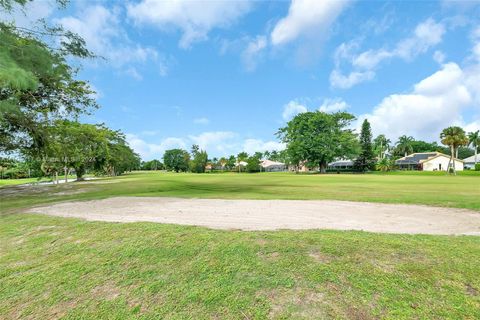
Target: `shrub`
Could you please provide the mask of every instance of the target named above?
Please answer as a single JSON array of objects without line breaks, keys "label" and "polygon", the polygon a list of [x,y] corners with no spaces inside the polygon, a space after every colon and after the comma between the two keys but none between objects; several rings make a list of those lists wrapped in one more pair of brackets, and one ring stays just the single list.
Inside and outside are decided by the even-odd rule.
[{"label": "shrub", "polygon": [[480,171],[480,163],[476,163],[475,166],[475,171]]}]

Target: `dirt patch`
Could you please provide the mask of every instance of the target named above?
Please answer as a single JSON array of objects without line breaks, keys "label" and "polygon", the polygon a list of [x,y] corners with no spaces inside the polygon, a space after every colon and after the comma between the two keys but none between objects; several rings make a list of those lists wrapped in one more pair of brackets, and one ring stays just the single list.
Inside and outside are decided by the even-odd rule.
[{"label": "dirt patch", "polygon": [[158,197],[116,197],[107,199],[78,202],[68,202],[28,209],[29,213],[39,213],[57,216],[81,218],[96,221],[123,222],[140,222],[145,221],[161,223],[202,226],[211,228],[232,230],[239,229],[243,230],[316,229],[356,230],[387,233],[428,234],[459,234],[480,235],[480,212],[470,210],[412,205],[403,205],[324,200],[320,201],[300,200],[234,200],[166,198]]},{"label": "dirt patch", "polygon": [[93,288],[92,292],[92,296],[97,300],[106,300],[108,301],[113,300],[118,297],[121,293],[120,288],[116,286],[113,282],[106,282],[101,285],[94,288]]},{"label": "dirt patch", "polygon": [[324,293],[310,289],[296,287],[289,289],[275,289],[261,293],[260,296],[266,297],[270,304],[270,311],[268,317],[270,319],[284,318],[299,319],[322,319],[326,318],[326,309],[324,303]]}]

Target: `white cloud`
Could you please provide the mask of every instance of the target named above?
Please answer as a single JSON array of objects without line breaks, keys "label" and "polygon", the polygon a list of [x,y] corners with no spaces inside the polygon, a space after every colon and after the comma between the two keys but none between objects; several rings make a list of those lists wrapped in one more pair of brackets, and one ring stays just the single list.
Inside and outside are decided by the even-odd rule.
[{"label": "white cloud", "polygon": [[[206,150],[210,157],[235,155],[242,151],[245,151],[250,154],[259,151],[283,150],[286,147],[282,143],[275,141],[266,141],[259,139],[249,138],[245,139],[235,132],[225,131],[216,131],[212,132],[204,132],[197,135],[190,135],[187,137],[170,137],[162,139],[159,143],[153,143],[147,142],[137,134],[126,134],[127,141],[132,148],[136,152],[141,156],[143,160],[161,159],[165,151],[169,149],[178,148],[184,149],[188,151],[193,144],[197,144],[201,149]],[[141,136],[148,136],[152,137],[158,135],[158,131],[142,131]]]},{"label": "white cloud", "polygon": [[257,36],[254,40],[250,41],[242,53],[242,60],[245,67],[247,71],[253,71],[256,67],[258,62],[259,56],[264,49],[266,48],[267,44],[267,40],[265,36]]},{"label": "white cloud", "polygon": [[308,111],[307,107],[301,104],[297,101],[293,100],[284,106],[283,114],[282,112],[282,117],[285,121],[289,121],[290,120],[298,114],[303,113]]},{"label": "white cloud", "polygon": [[336,88],[347,89],[359,83],[373,79],[375,77],[375,73],[372,71],[367,71],[361,72],[357,71],[349,73],[348,75],[343,75],[339,70],[333,70],[330,76],[330,82],[331,86]]},{"label": "white cloud", "polygon": [[153,158],[160,159],[163,157],[163,153],[167,150],[175,148],[180,148],[184,149],[188,146],[186,142],[183,138],[170,137],[163,139],[159,144],[151,143],[146,142],[135,134],[126,134],[126,139],[131,148],[140,155],[142,159],[146,160],[155,159]]},{"label": "white cloud", "polygon": [[189,138],[193,144],[197,144],[200,148],[205,150],[210,151],[216,154],[219,153],[224,153],[228,152],[232,150],[232,146],[235,142],[233,139],[237,137],[236,133],[228,131],[217,131],[215,132],[204,132],[198,135],[190,135]]},{"label": "white cloud", "polygon": [[128,14],[136,23],[143,24],[151,24],[156,26],[162,30],[181,29],[182,35],[179,45],[183,48],[188,48],[195,42],[206,40],[210,31],[215,28],[222,27],[227,27],[249,11],[251,4],[247,1],[168,1],[144,0],[138,3],[128,5]]},{"label": "white cloud", "polygon": [[393,94],[383,99],[381,103],[375,108],[371,114],[366,114],[359,117],[359,123],[368,117],[375,134],[385,134],[393,140],[404,134],[431,141],[437,141],[441,129],[453,125],[467,126],[470,130],[479,124],[479,119],[474,119],[470,124],[466,124],[462,116],[463,113],[474,108],[480,111],[479,101],[474,101],[478,91],[474,86],[479,86],[473,77],[478,77],[477,73],[472,71],[479,66],[470,66],[463,69],[455,63],[445,63],[441,69],[428,77],[415,84],[413,89],[410,93],[402,94]]},{"label": "white cloud", "polygon": [[[438,23],[430,18],[425,21],[417,25],[412,35],[398,42],[393,49],[379,48],[381,49],[372,49],[356,54],[353,53],[359,46],[357,41],[341,44],[337,49],[334,56],[336,66],[330,76],[330,83],[332,87],[347,89],[359,83],[371,80],[375,77],[375,70],[380,63],[388,59],[397,58],[405,60],[410,60],[416,56],[427,51],[427,50],[441,42],[445,31],[445,27],[442,23]],[[345,61],[350,64],[353,70],[345,76],[340,70],[342,61]]]},{"label": "white cloud", "polygon": [[445,60],[446,56],[445,55],[442,51],[438,50],[436,52],[435,50],[433,57],[434,61],[435,61],[440,64],[443,64]]},{"label": "white cloud", "polygon": [[275,141],[265,141],[258,139],[246,139],[243,144],[243,146],[242,150],[250,154],[252,154],[256,152],[261,152],[277,150],[278,151],[285,149],[285,145],[282,143]]},{"label": "white cloud", "polygon": [[209,124],[210,120],[208,118],[204,117],[199,117],[201,118],[197,118],[192,121],[196,124],[206,125]]},{"label": "white cloud", "polygon": [[339,98],[334,98],[336,99],[325,99],[322,104],[319,108],[319,111],[329,113],[341,111],[346,110],[349,106],[346,102]]},{"label": "white cloud", "polygon": [[347,5],[349,1],[341,0],[326,0],[322,1],[314,0],[292,0],[289,10],[288,15],[280,20],[275,26],[270,36],[273,45],[281,45],[292,41],[302,36],[312,36],[312,35],[326,32],[328,28],[335,20]]},{"label": "white cloud", "polygon": [[106,58],[109,65],[119,68],[126,66],[124,73],[129,75],[138,80],[141,80],[142,76],[131,64],[154,62],[161,66],[159,73],[166,74],[166,66],[156,50],[150,47],[145,47],[134,43],[129,39],[127,34],[121,25],[121,10],[116,7],[109,9],[101,5],[92,5],[82,9],[74,16],[69,16],[54,20],[65,28],[80,35],[86,42],[88,48],[96,54]]}]

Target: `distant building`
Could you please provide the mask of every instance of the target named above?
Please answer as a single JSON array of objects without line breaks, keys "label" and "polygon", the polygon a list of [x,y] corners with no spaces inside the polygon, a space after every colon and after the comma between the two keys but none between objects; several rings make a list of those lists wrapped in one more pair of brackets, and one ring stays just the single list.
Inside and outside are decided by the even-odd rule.
[{"label": "distant building", "polygon": [[[473,169],[474,169],[475,165],[475,155],[472,156],[465,159],[463,159],[464,164],[464,168]],[[477,156],[477,163],[480,163],[480,154],[478,155]]]},{"label": "distant building", "polygon": [[[430,171],[447,171],[450,159],[450,156],[442,153],[436,152],[430,152],[428,153],[414,153],[405,157],[399,159],[395,161],[396,166],[397,166],[401,169],[411,170]],[[454,158],[453,164],[456,171],[463,171],[464,167],[464,161],[456,158]]]},{"label": "distant building", "polygon": [[332,170],[353,170],[354,164],[355,163],[351,160],[343,159],[337,161],[329,163],[327,169]]},{"label": "distant building", "polygon": [[260,164],[262,168],[262,171],[269,172],[280,172],[285,171],[287,170],[287,166],[283,163],[269,160],[262,160]]}]

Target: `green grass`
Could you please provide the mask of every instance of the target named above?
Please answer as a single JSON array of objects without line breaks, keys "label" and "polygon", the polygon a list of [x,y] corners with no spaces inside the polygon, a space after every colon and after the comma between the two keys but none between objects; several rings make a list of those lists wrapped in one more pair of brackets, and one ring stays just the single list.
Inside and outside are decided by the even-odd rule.
[{"label": "green grass", "polygon": [[35,186],[25,191],[8,188],[0,189],[3,211],[44,203],[77,199],[82,200],[103,198],[113,196],[157,196],[242,199],[331,199],[391,203],[419,204],[472,209],[480,211],[480,172],[467,173],[457,176],[447,176],[443,173],[417,173],[405,172],[386,174],[340,174],[318,175],[307,174],[299,175],[288,173],[239,174],[232,173],[224,174],[176,174],[157,172],[130,174],[113,179],[105,179],[93,182],[72,183],[58,186]]},{"label": "green grass", "polygon": [[188,174],[136,173],[116,178],[54,186],[34,186],[25,188],[6,186],[0,189],[1,210],[0,221],[0,319],[35,318],[96,319],[323,319],[480,319],[480,236],[444,236],[400,235],[320,230],[304,231],[251,232],[210,230],[205,228],[144,223],[129,224],[94,222],[19,213],[21,209],[32,205],[70,200],[83,200],[127,195],[249,199],[331,199],[424,204],[465,208],[480,210],[480,176],[470,173],[452,177],[434,173],[406,173],[353,175],[236,174]]},{"label": "green grass", "polygon": [[43,181],[51,181],[51,179],[41,178],[43,179],[33,178],[24,178],[22,179],[0,179],[0,189],[2,186],[17,185],[31,183],[33,183]]},{"label": "green grass", "polygon": [[32,215],[10,215],[3,217],[0,226],[0,313],[3,319],[24,318],[107,319],[266,319],[328,318],[363,319],[379,318],[400,319],[480,319],[480,237],[387,235],[359,232],[317,231],[242,232],[238,231],[215,231],[202,228],[143,223],[124,224],[91,222]]}]

